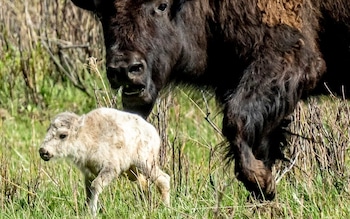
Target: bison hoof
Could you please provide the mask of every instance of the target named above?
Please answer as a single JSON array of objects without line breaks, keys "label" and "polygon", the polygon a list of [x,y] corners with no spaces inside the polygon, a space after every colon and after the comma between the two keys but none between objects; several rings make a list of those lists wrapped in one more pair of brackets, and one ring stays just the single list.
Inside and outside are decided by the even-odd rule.
[{"label": "bison hoof", "polygon": [[[255,198],[256,200],[265,201],[270,201],[274,199],[275,197],[275,190],[276,192],[275,186],[275,182],[271,172],[269,170],[264,177],[256,181],[251,190],[251,196]],[[265,185],[263,186],[260,185]]]},{"label": "bison hoof", "polygon": [[251,162],[252,166],[240,166],[240,168],[236,169],[237,178],[242,182],[250,193],[252,197],[258,200],[273,200],[275,196],[275,181],[271,171],[268,167],[267,169],[261,160],[253,159]]},{"label": "bison hoof", "polygon": [[250,192],[250,197],[256,200],[263,201],[270,201],[274,199],[275,197],[275,182],[273,181],[267,182],[269,181],[265,182],[265,187],[260,186],[259,182],[244,182],[244,184],[249,192]]},{"label": "bison hoof", "polygon": [[252,191],[250,192],[250,196],[248,196],[254,199],[254,200],[263,201],[270,201],[274,199],[275,197],[275,192],[274,190],[268,193],[269,192],[265,191],[260,190],[258,191]]}]

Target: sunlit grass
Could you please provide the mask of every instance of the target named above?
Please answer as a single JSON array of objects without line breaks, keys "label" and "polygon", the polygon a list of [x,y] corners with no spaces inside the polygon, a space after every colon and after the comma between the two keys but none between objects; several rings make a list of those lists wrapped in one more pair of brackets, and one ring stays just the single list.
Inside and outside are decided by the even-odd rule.
[{"label": "sunlit grass", "polygon": [[[225,166],[222,157],[218,144],[223,140],[221,135],[209,124],[194,105],[187,95],[175,92],[176,101],[181,101],[181,110],[178,115],[169,115],[169,121],[167,128],[169,143],[167,147],[167,162],[162,168],[172,176],[171,207],[167,208],[161,205],[156,189],[152,185],[150,199],[146,198],[149,194],[140,194],[136,185],[125,178],[118,179],[103,192],[100,199],[102,210],[98,217],[103,218],[210,218],[216,217],[231,218],[343,218],[350,214],[348,207],[349,203],[348,180],[343,181],[332,172],[318,169],[316,164],[309,162],[300,163],[284,176],[277,186],[277,198],[271,202],[261,203],[247,201],[248,193],[242,185],[235,179],[232,166]],[[41,110],[25,110],[14,116],[2,121],[0,155],[1,159],[0,204],[1,209],[0,218],[84,218],[90,216],[84,205],[85,194],[82,176],[79,170],[68,162],[61,160],[50,162],[45,162],[40,159],[37,151],[46,130],[50,117],[60,111],[77,109],[81,112],[90,110],[89,108],[72,106],[72,102],[84,102],[86,97],[78,92],[70,102],[57,100],[53,108]],[[73,86],[70,91],[66,89],[61,91],[66,97],[74,90]],[[181,122],[175,124],[171,122],[177,116],[181,118]],[[326,122],[333,115],[328,115],[323,117]],[[196,111],[191,115],[187,114],[191,110]],[[214,105],[211,110],[218,110]],[[59,85],[53,89],[60,89]]]},{"label": "sunlit grass", "polygon": [[[164,207],[155,188],[151,186],[150,194],[141,194],[136,185],[123,177],[117,180],[104,190],[100,197],[101,211],[97,218],[335,218],[350,218],[349,169],[349,127],[350,115],[348,102],[333,98],[311,99],[304,103],[300,103],[293,116],[292,129],[293,135],[285,152],[287,157],[292,162],[277,162],[275,171],[278,178],[276,199],[270,202],[257,202],[248,198],[249,194],[241,183],[234,176],[233,165],[227,165],[223,157],[223,149],[226,145],[221,134],[221,109],[216,104],[212,93],[208,91],[196,91],[190,88],[178,87],[164,91],[149,119],[158,129],[162,137],[164,150],[162,154],[163,168],[171,177],[171,208]],[[0,218],[90,218],[89,212],[84,205],[85,195],[82,174],[75,166],[62,160],[46,162],[40,159],[38,149],[53,116],[64,111],[72,111],[79,114],[85,113],[99,106],[109,106],[121,108],[120,94],[110,91],[103,67],[103,56],[102,45],[98,28],[93,17],[83,13],[60,0],[50,2],[34,0],[30,4],[5,0],[0,9],[0,195]],[[39,13],[39,8],[47,10],[44,16]],[[99,59],[87,58],[92,55],[98,55]],[[15,34],[11,34],[15,30],[21,30]],[[93,43],[85,47],[87,41]],[[23,14],[28,6],[27,14]]]}]

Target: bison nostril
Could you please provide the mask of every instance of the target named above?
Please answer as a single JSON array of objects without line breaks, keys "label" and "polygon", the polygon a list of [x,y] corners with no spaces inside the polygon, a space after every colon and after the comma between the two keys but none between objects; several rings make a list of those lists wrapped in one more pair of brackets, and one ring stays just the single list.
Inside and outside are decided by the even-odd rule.
[{"label": "bison nostril", "polygon": [[107,74],[109,74],[109,76],[117,76],[123,73],[125,74],[126,70],[126,68],[118,67],[107,67]]},{"label": "bison nostril", "polygon": [[129,68],[129,73],[136,74],[138,74],[142,72],[143,70],[143,64],[141,63],[136,63],[132,64]]},{"label": "bison nostril", "polygon": [[125,72],[123,75],[120,68],[112,67],[107,67],[107,77],[109,81],[112,88],[114,89],[118,89],[126,79]]},{"label": "bison nostril", "polygon": [[134,82],[132,80],[137,76],[141,75],[143,73],[144,69],[144,64],[140,62],[134,62],[128,66],[123,65],[126,63],[119,63],[119,65],[109,66],[107,68],[107,77],[113,89],[117,89],[121,86],[129,84]]}]

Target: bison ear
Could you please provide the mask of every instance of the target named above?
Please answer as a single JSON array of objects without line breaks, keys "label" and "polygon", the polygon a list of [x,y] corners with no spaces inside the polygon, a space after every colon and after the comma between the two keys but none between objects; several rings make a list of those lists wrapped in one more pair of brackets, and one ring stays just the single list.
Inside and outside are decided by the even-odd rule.
[{"label": "bison ear", "polygon": [[180,11],[185,2],[190,1],[192,0],[174,0],[173,4],[171,8],[171,13],[172,17],[175,17],[177,12]]},{"label": "bison ear", "polygon": [[91,11],[96,11],[96,0],[71,0],[75,5],[83,9]]}]

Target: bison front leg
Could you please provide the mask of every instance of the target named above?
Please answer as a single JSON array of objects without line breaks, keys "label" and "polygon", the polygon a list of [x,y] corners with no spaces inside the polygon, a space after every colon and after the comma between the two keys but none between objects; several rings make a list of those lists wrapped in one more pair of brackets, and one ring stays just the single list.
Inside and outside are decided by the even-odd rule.
[{"label": "bison front leg", "polygon": [[227,158],[231,159],[235,159],[235,170],[237,178],[242,181],[248,190],[257,198],[269,200],[273,199],[275,195],[275,181],[271,169],[276,159],[281,158],[281,153],[280,142],[286,141],[281,127],[285,118],[293,111],[301,95],[303,85],[301,80],[306,77],[302,77],[303,69],[296,67],[294,68],[292,64],[288,65],[277,58],[269,60],[261,59],[261,63],[255,63],[246,69],[236,90],[227,98],[224,107],[223,132],[230,144],[228,150]]},{"label": "bison front leg", "polygon": [[252,149],[247,143],[247,140],[243,140],[242,137],[249,137],[247,136],[242,136],[241,134],[237,134],[237,139],[230,142],[229,151],[229,155],[234,156],[235,160],[235,172],[237,179],[241,181],[254,197],[261,200],[272,200],[275,195],[275,181],[271,170],[271,166],[266,165],[264,161],[257,158]]}]

